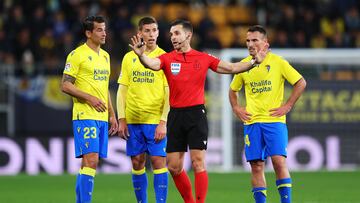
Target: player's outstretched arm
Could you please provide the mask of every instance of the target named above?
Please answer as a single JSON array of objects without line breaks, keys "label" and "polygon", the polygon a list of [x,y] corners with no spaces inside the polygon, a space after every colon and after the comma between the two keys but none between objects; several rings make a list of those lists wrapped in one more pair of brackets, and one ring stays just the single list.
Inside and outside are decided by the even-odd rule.
[{"label": "player's outstretched arm", "polygon": [[63,76],[61,84],[61,91],[73,97],[75,97],[78,99],[86,102],[93,107],[99,112],[105,112],[107,108],[105,102],[100,99],[96,97],[86,93],[82,91],[74,85],[76,78],[71,76],[67,74],[63,74]]},{"label": "player's outstretched arm", "polygon": [[218,73],[231,74],[239,73],[244,72],[251,69],[253,66],[255,62],[255,60],[251,60],[250,62],[242,62],[232,63],[221,60],[218,65],[217,70]]},{"label": "player's outstretched arm", "polygon": [[145,66],[144,67],[154,70],[160,70],[161,61],[157,58],[151,58],[145,55],[145,47],[146,43],[141,40],[140,36],[136,35],[131,38],[132,44],[129,44],[129,45],[139,58],[141,63]]},{"label": "player's outstretched arm", "polygon": [[260,49],[262,50],[257,50],[256,54],[251,61],[247,62],[240,62],[234,63],[226,62],[221,60],[219,64],[218,65],[217,72],[219,73],[232,74],[244,72],[249,70],[253,67],[255,63],[260,64],[265,58],[268,52],[269,44],[267,43]]}]

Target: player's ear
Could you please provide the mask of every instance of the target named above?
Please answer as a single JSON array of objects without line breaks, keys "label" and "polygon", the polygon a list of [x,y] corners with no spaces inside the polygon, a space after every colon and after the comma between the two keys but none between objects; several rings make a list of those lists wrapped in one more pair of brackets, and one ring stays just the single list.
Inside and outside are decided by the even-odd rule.
[{"label": "player's ear", "polygon": [[188,32],[186,38],[187,39],[191,39],[192,35],[192,33],[190,32]]},{"label": "player's ear", "polygon": [[91,34],[91,31],[87,30],[85,32],[86,37],[89,38],[90,38]]}]

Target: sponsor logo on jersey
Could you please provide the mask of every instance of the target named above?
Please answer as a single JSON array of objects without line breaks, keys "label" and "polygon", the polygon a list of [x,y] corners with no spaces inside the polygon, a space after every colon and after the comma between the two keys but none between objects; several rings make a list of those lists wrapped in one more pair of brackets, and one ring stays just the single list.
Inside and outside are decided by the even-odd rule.
[{"label": "sponsor logo on jersey", "polygon": [[181,63],[172,63],[170,64],[171,72],[173,75],[176,75],[180,72],[181,68]]}]

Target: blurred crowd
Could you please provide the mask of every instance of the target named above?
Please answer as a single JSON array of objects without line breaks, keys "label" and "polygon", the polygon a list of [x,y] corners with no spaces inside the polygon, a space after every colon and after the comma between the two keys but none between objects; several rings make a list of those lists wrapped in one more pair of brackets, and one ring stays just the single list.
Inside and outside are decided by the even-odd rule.
[{"label": "blurred crowd", "polygon": [[192,42],[194,47],[198,49],[245,48],[245,35],[249,25],[258,24],[264,25],[268,29],[271,47],[288,48],[351,48],[360,47],[360,1],[354,0],[299,0],[295,1],[277,0],[222,0],[198,0],[178,1],[158,0],[139,1],[129,0],[103,0],[93,1],[71,0],[34,0],[30,1],[2,0],[0,4],[0,64],[15,64],[19,73],[29,75],[35,74],[39,72],[61,73],[63,67],[58,65],[63,63],[67,54],[84,40],[81,26],[81,22],[86,16],[96,14],[104,15],[107,19],[107,42],[104,49],[108,51],[112,57],[113,67],[118,67],[125,53],[129,50],[128,45],[130,37],[136,33],[137,22],[142,16],[151,15],[156,17],[159,23],[160,35],[158,40],[160,45],[167,51],[172,50],[168,34],[169,22],[177,18],[189,19],[195,27],[195,34]]}]

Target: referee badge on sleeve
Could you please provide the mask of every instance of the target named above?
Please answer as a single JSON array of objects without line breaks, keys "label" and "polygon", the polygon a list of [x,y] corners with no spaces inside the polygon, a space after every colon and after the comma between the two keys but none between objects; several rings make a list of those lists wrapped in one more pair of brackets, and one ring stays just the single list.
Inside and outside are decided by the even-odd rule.
[{"label": "referee badge on sleeve", "polygon": [[180,72],[181,68],[181,63],[172,63],[170,64],[171,72],[173,75],[176,75]]}]

